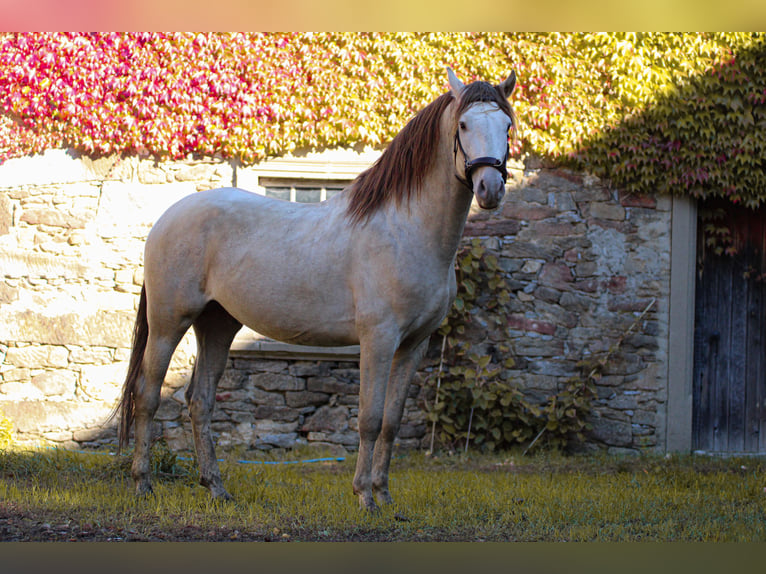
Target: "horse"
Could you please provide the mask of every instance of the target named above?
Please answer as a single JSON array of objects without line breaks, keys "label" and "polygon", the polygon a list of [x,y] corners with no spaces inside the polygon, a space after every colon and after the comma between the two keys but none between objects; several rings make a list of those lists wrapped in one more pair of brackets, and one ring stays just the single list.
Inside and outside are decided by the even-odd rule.
[{"label": "horse", "polygon": [[201,482],[215,499],[232,499],[221,479],[210,427],[217,385],[227,363],[230,344],[243,324],[268,337],[289,343],[319,346],[360,345],[359,448],[352,486],[362,508],[373,511],[393,502],[388,479],[393,443],[399,429],[408,388],[427,347],[428,339],[445,317],[456,295],[455,257],[473,197],[482,209],[496,209],[505,193],[509,139],[517,133],[516,116],[508,100],[516,85],[515,71],[497,85],[479,80],[466,85],[448,68],[448,90],[416,114],[394,138],[375,163],[338,194],[321,203],[301,204],[266,197],[233,187],[197,192],[170,206],[154,224],[145,242],[144,273],[126,378],[119,403],[119,448],[127,447],[133,425],[135,445],[131,469],[137,495],[151,494],[150,459],[152,420],[159,405],[162,386],[173,352],[190,326],[194,330],[198,350],[186,394]]}]

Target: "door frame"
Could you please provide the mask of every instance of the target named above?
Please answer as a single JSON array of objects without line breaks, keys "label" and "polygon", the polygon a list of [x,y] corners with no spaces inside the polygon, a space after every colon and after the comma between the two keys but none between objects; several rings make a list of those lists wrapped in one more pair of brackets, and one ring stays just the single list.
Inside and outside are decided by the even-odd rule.
[{"label": "door frame", "polygon": [[668,339],[668,358],[666,427],[665,452],[691,452],[692,446],[694,347],[697,236],[697,202],[690,197],[674,196],[672,202],[670,294]]}]

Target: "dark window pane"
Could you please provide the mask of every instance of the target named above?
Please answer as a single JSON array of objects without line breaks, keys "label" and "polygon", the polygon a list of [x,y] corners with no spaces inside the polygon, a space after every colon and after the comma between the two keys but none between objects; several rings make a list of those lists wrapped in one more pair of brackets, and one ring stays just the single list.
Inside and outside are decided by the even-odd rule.
[{"label": "dark window pane", "polygon": [[309,203],[319,202],[321,199],[321,190],[314,188],[296,188],[296,202]]},{"label": "dark window pane", "polygon": [[265,190],[265,196],[290,201],[290,188],[284,187],[267,187]]}]

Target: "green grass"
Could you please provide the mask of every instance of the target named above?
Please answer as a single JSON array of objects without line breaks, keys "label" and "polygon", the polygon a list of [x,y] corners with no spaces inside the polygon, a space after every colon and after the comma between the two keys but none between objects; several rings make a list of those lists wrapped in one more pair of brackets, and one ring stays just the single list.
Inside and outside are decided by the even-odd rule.
[{"label": "green grass", "polygon": [[[517,453],[491,456],[470,455],[429,457],[417,452],[397,456],[392,463],[391,485],[396,504],[373,515],[360,510],[350,487],[356,458],[352,455],[341,461],[300,464],[245,465],[228,458],[221,466],[225,484],[236,500],[232,503],[211,502],[207,490],[197,485],[196,465],[161,451],[154,456],[155,496],[135,498],[129,473],[130,458],[52,450],[0,452],[0,532],[2,539],[134,540],[503,541],[766,541],[766,461],[759,458],[569,456],[547,453],[524,457]],[[297,452],[283,457],[294,460],[316,457],[317,453]]]}]

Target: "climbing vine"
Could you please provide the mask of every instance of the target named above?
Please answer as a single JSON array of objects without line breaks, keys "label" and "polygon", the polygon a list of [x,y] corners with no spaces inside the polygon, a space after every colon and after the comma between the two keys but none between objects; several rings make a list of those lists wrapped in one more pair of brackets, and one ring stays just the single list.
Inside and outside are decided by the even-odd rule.
[{"label": "climbing vine", "polygon": [[498,258],[475,238],[460,250],[456,259],[458,291],[454,305],[436,334],[444,339],[439,366],[425,381],[435,397],[426,406],[433,436],[444,447],[452,449],[467,449],[470,443],[484,451],[504,450],[514,445],[536,443],[544,433],[543,443],[560,448],[584,438],[584,434],[590,427],[587,419],[595,393],[595,383],[603,366],[581,363],[580,368],[588,375],[569,379],[559,391],[540,404],[532,402],[507,374],[514,364],[513,353],[504,334],[510,312],[511,293],[506,275],[498,263]]},{"label": "climbing vine", "polygon": [[531,154],[593,172],[627,191],[684,193],[699,197],[719,196],[754,207],[766,198],[764,155],[766,148],[766,39],[763,33],[514,33],[318,33],[186,34],[138,33],[17,33],[0,35],[0,160],[64,146],[88,154],[136,153],[178,159],[190,154],[234,158],[250,163],[301,148],[386,144],[416,112],[446,89],[445,66],[452,66],[466,82],[477,78],[500,81],[514,68],[519,79],[512,99],[522,123],[516,156]]}]

